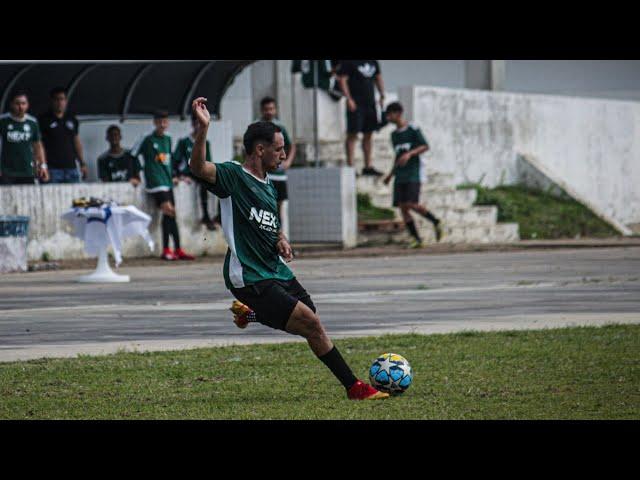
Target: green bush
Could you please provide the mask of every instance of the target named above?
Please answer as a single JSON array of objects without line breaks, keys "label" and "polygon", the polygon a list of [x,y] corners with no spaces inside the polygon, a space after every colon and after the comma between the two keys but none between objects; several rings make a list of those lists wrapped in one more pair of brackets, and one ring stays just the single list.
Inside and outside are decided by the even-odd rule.
[{"label": "green bush", "polygon": [[484,187],[478,184],[464,184],[457,187],[461,189],[468,188],[475,188],[478,193],[476,205],[496,205],[498,209],[498,222],[518,222],[520,231],[520,238],[525,239],[547,239],[593,237],[606,237],[617,236],[618,232],[583,205],[566,194],[559,196],[540,190],[520,185],[491,188]]},{"label": "green bush", "polygon": [[390,220],[394,218],[394,211],[386,208],[382,208],[372,205],[369,194],[363,193],[357,193],[357,205],[358,221]]}]

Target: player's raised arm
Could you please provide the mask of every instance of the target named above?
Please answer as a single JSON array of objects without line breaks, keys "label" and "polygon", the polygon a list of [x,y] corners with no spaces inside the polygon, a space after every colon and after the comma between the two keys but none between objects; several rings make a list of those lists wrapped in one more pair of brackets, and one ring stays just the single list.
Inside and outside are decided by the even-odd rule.
[{"label": "player's raised arm", "polygon": [[192,104],[192,108],[197,124],[195,135],[195,139],[189,164],[191,170],[194,175],[210,183],[215,184],[216,180],[216,168],[214,163],[206,161],[206,141],[207,133],[210,121],[210,115],[206,107],[206,103],[207,99],[203,97],[197,97]]}]

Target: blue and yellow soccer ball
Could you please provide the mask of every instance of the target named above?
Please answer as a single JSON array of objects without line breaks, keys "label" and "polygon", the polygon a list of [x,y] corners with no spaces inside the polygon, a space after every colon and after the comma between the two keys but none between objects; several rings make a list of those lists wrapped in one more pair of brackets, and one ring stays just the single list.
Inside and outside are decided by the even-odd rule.
[{"label": "blue and yellow soccer ball", "polygon": [[394,394],[400,394],[407,390],[411,384],[413,379],[413,374],[412,369],[408,361],[400,355],[392,353],[384,353],[374,361],[369,370],[369,376],[371,385],[377,389],[384,392]]}]

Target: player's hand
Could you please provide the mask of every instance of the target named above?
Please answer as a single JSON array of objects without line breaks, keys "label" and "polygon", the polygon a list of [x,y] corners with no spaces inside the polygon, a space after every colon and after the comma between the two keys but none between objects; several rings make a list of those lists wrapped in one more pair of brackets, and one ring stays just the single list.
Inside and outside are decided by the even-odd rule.
[{"label": "player's hand", "polygon": [[347,100],[347,106],[349,111],[352,112],[356,111],[357,107],[357,106],[354,100],[350,98],[348,99]]},{"label": "player's hand", "polygon": [[388,185],[390,182],[392,177],[391,175],[387,175],[383,180],[384,185]]},{"label": "player's hand", "polygon": [[379,103],[382,110],[384,116],[384,103],[385,99],[384,95],[381,95],[379,99]]},{"label": "player's hand", "polygon": [[82,164],[80,168],[80,169],[83,181],[84,180],[87,178],[88,174],[88,169],[86,165],[87,164]]},{"label": "player's hand", "polygon": [[207,109],[206,105],[207,99],[203,97],[197,97],[192,103],[192,110],[195,116],[199,128],[208,126],[210,122],[210,114]]},{"label": "player's hand", "polygon": [[45,168],[39,167],[38,175],[42,182],[46,182],[45,183],[49,181],[49,173],[47,168]]},{"label": "player's hand", "polygon": [[132,178],[128,181],[135,187],[136,187],[140,184],[140,180],[139,179],[134,177],[135,178]]},{"label": "player's hand", "polygon": [[397,162],[399,166],[403,166],[408,162],[411,157],[409,154],[409,152],[402,153],[399,157]]},{"label": "player's hand", "polygon": [[293,258],[293,253],[291,248],[287,240],[282,239],[277,242],[276,248],[279,254],[286,262],[290,262]]}]

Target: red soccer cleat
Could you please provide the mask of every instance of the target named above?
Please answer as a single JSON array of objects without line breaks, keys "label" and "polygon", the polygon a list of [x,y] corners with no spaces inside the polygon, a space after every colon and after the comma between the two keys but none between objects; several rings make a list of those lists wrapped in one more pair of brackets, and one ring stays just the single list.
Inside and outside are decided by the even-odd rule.
[{"label": "red soccer cleat", "polygon": [[194,256],[188,254],[181,249],[183,248],[179,248],[174,251],[174,255],[176,259],[181,260],[195,260]]},{"label": "red soccer cleat", "polygon": [[377,390],[369,385],[359,380],[348,390],[347,395],[350,400],[370,400],[383,399],[389,397],[388,393],[381,392]]},{"label": "red soccer cleat", "polygon": [[162,254],[160,258],[164,260],[171,261],[175,260],[177,259],[173,252],[170,248],[164,248]]}]

